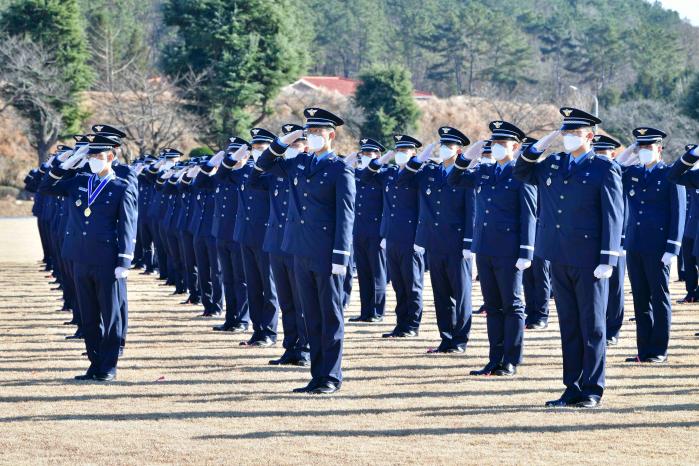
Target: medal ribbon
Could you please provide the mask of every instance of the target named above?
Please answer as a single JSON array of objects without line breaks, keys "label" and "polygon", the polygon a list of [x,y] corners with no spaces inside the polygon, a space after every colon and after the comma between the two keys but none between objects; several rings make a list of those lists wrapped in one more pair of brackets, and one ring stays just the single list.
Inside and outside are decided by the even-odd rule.
[{"label": "medal ribbon", "polygon": [[98,186],[93,191],[94,181],[97,177],[95,173],[88,179],[88,207],[90,207],[114,175],[111,173],[101,180]]}]

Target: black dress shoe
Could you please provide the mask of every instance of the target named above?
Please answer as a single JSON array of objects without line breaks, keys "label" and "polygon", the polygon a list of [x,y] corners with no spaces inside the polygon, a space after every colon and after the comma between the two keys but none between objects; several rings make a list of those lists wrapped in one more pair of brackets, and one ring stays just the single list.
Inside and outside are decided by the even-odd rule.
[{"label": "black dress shoe", "polygon": [[77,332],[73,335],[67,336],[64,338],[67,340],[80,339],[84,339],[84,334],[83,336],[82,332]]},{"label": "black dress shoe", "polygon": [[545,402],[545,407],[551,408],[574,407],[575,405],[575,400],[569,400],[564,398],[560,398],[556,400],[552,400]]},{"label": "black dress shoe", "polygon": [[629,321],[633,322],[636,321],[636,318],[634,317],[630,318],[629,317]]},{"label": "black dress shoe", "polygon": [[600,400],[590,397],[583,397],[575,402],[573,406],[577,408],[590,409],[596,408],[601,404]]},{"label": "black dress shoe", "polygon": [[150,270],[146,269],[146,270],[140,273],[140,275],[151,275],[155,272],[152,270]]},{"label": "black dress shoe", "polygon": [[609,337],[611,338],[607,339],[607,346],[614,346],[618,345],[618,338],[616,337]]},{"label": "black dress shoe", "polygon": [[318,386],[318,382],[314,380],[311,380],[306,386],[293,389],[292,392],[295,393],[305,393],[309,392],[314,389]]},{"label": "black dress shoe", "polygon": [[637,356],[633,356],[635,357],[630,357],[625,359],[625,362],[633,362],[637,363],[641,362],[640,358]]},{"label": "black dress shoe", "polygon": [[262,348],[270,347],[276,344],[276,342],[267,336],[266,338],[262,339],[255,340],[250,342],[248,342],[248,346],[257,347],[264,347]]},{"label": "black dress shoe", "polygon": [[534,330],[538,330],[545,329],[548,327],[548,322],[540,321],[538,322],[534,322],[527,324],[526,325],[526,329]]},{"label": "black dress shoe", "polygon": [[419,332],[415,330],[407,330],[409,331],[404,331],[396,332],[393,337],[402,338],[408,338],[417,337],[419,334]]},{"label": "black dress shoe", "polygon": [[449,354],[460,353],[464,353],[465,351],[465,347],[461,346],[456,346],[454,347],[449,347],[443,350],[445,351],[442,352]]},{"label": "black dress shoe", "polygon": [[664,364],[668,362],[668,357],[666,356],[661,355],[659,356],[654,356],[646,358],[642,360],[643,363],[658,364]]},{"label": "black dress shoe", "polygon": [[382,334],[382,338],[395,338],[397,333],[396,331],[392,331],[392,332]]},{"label": "black dress shoe", "polygon": [[106,373],[108,374],[95,374],[93,378],[97,381],[104,382],[108,382],[116,380],[116,374]]},{"label": "black dress shoe", "polygon": [[93,380],[93,374],[89,372],[86,373],[82,375],[79,375],[74,377],[75,380],[85,381],[86,380]]},{"label": "black dress shoe", "polygon": [[695,333],[695,336],[698,337],[699,337],[699,332]]},{"label": "black dress shoe", "polygon": [[500,364],[499,367],[493,371],[493,375],[498,376],[512,376],[516,375],[517,371],[516,366],[512,364],[508,363]]},{"label": "black dress shoe", "polygon": [[688,295],[683,298],[679,300],[676,301],[678,305],[679,304],[684,304],[695,303],[697,300],[694,296]]},{"label": "black dress shoe", "polygon": [[300,367],[310,367],[310,361],[307,359],[296,359],[290,364],[292,365]]},{"label": "black dress shoe", "polygon": [[70,320],[72,321],[67,321],[63,322],[63,325],[76,325],[79,323],[75,321]]},{"label": "black dress shoe", "polygon": [[384,321],[382,316],[378,316],[368,317],[356,316],[358,317],[353,317],[349,319],[349,322],[360,322],[371,323],[380,322]]},{"label": "black dress shoe", "polygon": [[312,394],[317,394],[328,395],[337,392],[340,388],[340,386],[335,384],[331,382],[323,382],[308,392]]},{"label": "black dress shoe", "polygon": [[486,310],[483,304],[478,310],[471,312],[474,314],[482,314],[486,313]]},{"label": "black dress shoe", "polygon": [[227,331],[232,327],[226,324],[222,324],[220,325],[214,326],[211,328],[215,331]]},{"label": "black dress shoe", "polygon": [[268,361],[269,366],[270,365],[287,365],[291,364],[294,359],[293,356],[288,353],[285,352],[280,358]]},{"label": "black dress shoe", "polygon": [[470,371],[469,375],[477,376],[492,375],[492,372],[499,367],[499,364],[491,362],[489,362],[483,369]]}]

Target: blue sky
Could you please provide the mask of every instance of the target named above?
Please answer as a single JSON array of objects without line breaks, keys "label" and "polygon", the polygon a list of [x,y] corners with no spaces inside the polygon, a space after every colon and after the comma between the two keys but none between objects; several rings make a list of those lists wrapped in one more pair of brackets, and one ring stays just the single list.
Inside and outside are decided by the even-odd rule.
[{"label": "blue sky", "polygon": [[677,11],[680,15],[680,17],[688,19],[692,25],[699,27],[699,0],[659,0],[664,8]]}]

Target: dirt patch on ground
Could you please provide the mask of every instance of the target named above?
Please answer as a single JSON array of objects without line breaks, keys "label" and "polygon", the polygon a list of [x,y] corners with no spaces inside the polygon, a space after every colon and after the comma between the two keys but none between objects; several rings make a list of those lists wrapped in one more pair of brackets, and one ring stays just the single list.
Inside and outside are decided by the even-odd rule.
[{"label": "dirt patch on ground", "polygon": [[[131,323],[126,353],[120,363],[118,382],[107,385],[73,382],[72,377],[86,370],[82,342],[63,340],[71,328],[61,324],[70,316],[57,311],[61,302],[36,261],[41,257],[34,219],[0,220],[0,364],[0,463],[182,464],[189,463],[274,464],[540,464],[682,464],[699,463],[699,367],[699,305],[675,306],[669,365],[651,368],[623,362],[625,357],[635,354],[634,322],[625,322],[620,345],[608,351],[608,386],[602,409],[586,412],[567,410],[553,412],[543,408],[544,401],[557,397],[562,391],[559,331],[555,315],[548,330],[526,333],[526,358],[516,379],[468,377],[468,371],[483,366],[487,353],[485,317],[474,317],[472,336],[466,355],[436,356],[424,354],[438,339],[429,283],[426,279],[426,313],[419,338],[402,341],[386,341],[379,337],[393,325],[393,293],[389,297],[387,322],[377,325],[346,324],[345,385],[335,397],[323,398],[292,394],[290,390],[307,382],[307,369],[267,366],[267,361],[281,354],[281,349],[246,349],[237,345],[243,338],[211,332],[214,321],[196,317],[199,308],[184,305],[154,278],[133,274],[129,279]],[[683,284],[672,282],[673,301],[683,296]],[[481,303],[479,288],[474,286],[474,303]],[[350,315],[358,314],[356,291]],[[629,293],[626,313],[633,312]]]}]

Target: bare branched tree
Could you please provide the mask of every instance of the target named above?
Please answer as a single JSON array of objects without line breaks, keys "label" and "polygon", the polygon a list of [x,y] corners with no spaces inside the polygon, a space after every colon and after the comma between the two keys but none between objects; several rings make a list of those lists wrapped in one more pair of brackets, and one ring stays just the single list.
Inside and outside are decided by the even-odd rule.
[{"label": "bare branched tree", "polygon": [[0,96],[5,103],[0,107],[0,113],[10,106],[15,108],[31,122],[30,142],[37,151],[39,163],[46,160],[51,149],[55,145],[64,126],[60,107],[71,100],[71,86],[60,76],[61,70],[55,66],[55,55],[52,51],[26,38],[6,37],[0,43]]},{"label": "bare branched tree", "polygon": [[194,90],[204,77],[193,73],[171,79],[154,74],[150,69],[134,66],[121,71],[118,81],[111,85],[111,90],[105,89],[100,104],[106,117],[123,129],[139,154],[154,153],[164,147],[171,146],[187,134],[196,133],[201,129],[202,124],[200,118],[187,110],[188,101]]}]

